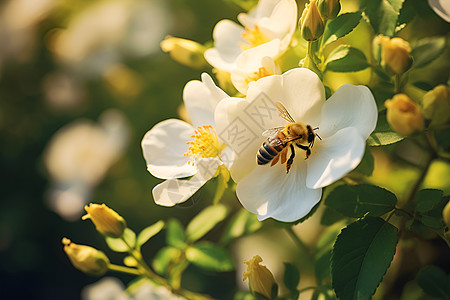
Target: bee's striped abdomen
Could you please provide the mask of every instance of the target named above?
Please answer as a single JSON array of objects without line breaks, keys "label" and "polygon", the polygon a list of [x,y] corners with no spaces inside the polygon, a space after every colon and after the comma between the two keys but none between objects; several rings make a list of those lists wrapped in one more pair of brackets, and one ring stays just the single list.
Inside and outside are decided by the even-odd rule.
[{"label": "bee's striped abdomen", "polygon": [[278,155],[281,150],[283,150],[284,146],[283,144],[280,144],[276,146],[275,147],[271,145],[266,140],[262,145],[258,151],[257,156],[257,161],[258,165],[264,165],[270,162],[277,155]]}]

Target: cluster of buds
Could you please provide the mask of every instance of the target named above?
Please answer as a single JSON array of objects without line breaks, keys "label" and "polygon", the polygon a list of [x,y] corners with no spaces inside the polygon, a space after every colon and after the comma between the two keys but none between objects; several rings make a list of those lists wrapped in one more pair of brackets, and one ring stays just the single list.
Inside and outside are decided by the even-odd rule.
[{"label": "cluster of buds", "polygon": [[424,128],[424,120],[422,112],[421,107],[410,99],[406,94],[396,94],[393,98],[385,101],[385,106],[387,109],[387,120],[393,130],[394,130],[400,134],[406,136],[411,134],[417,131],[422,131]]},{"label": "cluster of buds", "polygon": [[122,236],[124,231],[127,226],[125,220],[116,212],[104,204],[100,205],[91,203],[90,205],[85,207],[87,214],[82,217],[83,220],[89,219],[93,222],[95,226],[97,231],[106,236],[114,238],[118,238]]},{"label": "cluster of buds", "polygon": [[324,21],[336,18],[341,8],[339,0],[310,0],[310,2],[306,4],[299,22],[299,25],[301,32],[302,37],[307,41],[311,42],[316,40],[323,35],[325,26]]},{"label": "cluster of buds", "polygon": [[392,72],[395,74],[401,74],[408,70],[412,63],[411,51],[411,47],[409,43],[401,38],[397,37],[391,39],[388,37],[380,35],[375,38],[374,42],[381,46],[381,65],[390,72]]},{"label": "cluster of buds", "polygon": [[275,281],[274,277],[270,270],[266,266],[260,265],[262,259],[258,254],[249,260],[244,262],[247,266],[247,270],[243,273],[243,280],[249,280],[249,287],[252,293],[261,295],[268,299],[272,299],[276,297],[278,290],[278,286]]}]

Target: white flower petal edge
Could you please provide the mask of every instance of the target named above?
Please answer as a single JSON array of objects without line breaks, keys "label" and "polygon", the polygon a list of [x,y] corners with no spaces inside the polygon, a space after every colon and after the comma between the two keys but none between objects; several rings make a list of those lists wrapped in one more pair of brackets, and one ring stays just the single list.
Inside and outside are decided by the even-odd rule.
[{"label": "white flower petal edge", "polygon": [[187,200],[210,179],[214,176],[216,169],[223,163],[217,158],[202,158],[195,161],[199,171],[195,176],[187,180],[169,179],[159,184],[153,188],[152,192],[155,203],[162,206],[170,207]]},{"label": "white flower petal edge", "polygon": [[316,189],[326,186],[338,180],[359,165],[363,156],[365,148],[365,140],[359,134],[357,129],[353,127],[348,127],[338,131],[337,133],[318,142],[314,146],[313,153],[306,162],[307,166],[306,187]]},{"label": "white flower petal edge", "polygon": [[188,82],[183,91],[183,97],[185,105],[194,127],[205,125],[210,125],[215,127],[214,114],[215,109],[218,103],[221,99],[229,97],[225,92],[216,86],[212,78],[207,73],[203,73],[201,77],[203,81],[193,80]]},{"label": "white flower petal edge", "polygon": [[446,0],[428,0],[428,2],[431,7],[435,12],[438,15],[445,21],[450,23],[450,1]]},{"label": "white flower petal edge", "polygon": [[141,144],[148,171],[154,176],[162,179],[179,178],[186,177],[194,175],[197,171],[196,167],[188,164],[188,157],[184,156],[190,147],[185,143],[192,139],[191,137],[194,133],[194,128],[189,124],[183,121],[174,119],[169,119],[156,124],[152,129],[145,134]]},{"label": "white flower petal edge", "polygon": [[313,189],[307,188],[305,184],[306,171],[306,165],[301,159],[299,163],[293,165],[289,174],[286,174],[286,169],[285,165],[277,164],[272,167],[268,165],[256,168],[237,184],[236,192],[239,200],[246,209],[253,213],[257,214],[258,220],[263,220],[271,217],[277,220],[285,222],[293,222],[305,216],[320,200],[322,191],[319,189]]},{"label": "white flower petal edge", "polygon": [[324,104],[322,108],[322,116],[318,132],[321,137],[326,137],[334,134],[339,130],[346,127],[352,127],[356,128],[358,132],[365,141],[375,128],[377,121],[377,107],[373,96],[369,89],[365,86],[356,86],[347,84],[340,87]]}]

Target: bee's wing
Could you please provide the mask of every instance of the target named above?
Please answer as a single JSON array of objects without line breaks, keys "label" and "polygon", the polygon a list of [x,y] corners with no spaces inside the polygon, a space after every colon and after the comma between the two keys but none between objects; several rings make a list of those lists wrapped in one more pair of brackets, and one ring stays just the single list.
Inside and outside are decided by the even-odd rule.
[{"label": "bee's wing", "polygon": [[295,121],[284,106],[279,102],[276,102],[276,104],[278,111],[279,115],[287,121],[291,123],[295,123]]},{"label": "bee's wing", "polygon": [[269,137],[273,137],[277,135],[279,131],[283,129],[285,127],[276,127],[274,128],[273,128],[266,130],[262,133],[262,136]]}]

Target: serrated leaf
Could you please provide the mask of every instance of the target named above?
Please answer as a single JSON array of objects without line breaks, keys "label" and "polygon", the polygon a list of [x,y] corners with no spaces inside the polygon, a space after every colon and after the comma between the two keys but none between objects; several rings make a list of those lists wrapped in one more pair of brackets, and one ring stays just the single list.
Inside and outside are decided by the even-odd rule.
[{"label": "serrated leaf", "polygon": [[392,37],[394,35],[400,10],[401,10],[404,0],[361,0],[361,8],[364,9],[364,12],[370,24],[374,30],[375,34],[382,34],[386,36]]},{"label": "serrated leaf", "polygon": [[162,275],[166,275],[168,273],[168,269],[171,263],[178,260],[180,256],[181,258],[182,252],[178,249],[173,247],[167,246],[159,250],[154,259],[153,258],[152,266],[154,270],[158,273]]},{"label": "serrated leaf", "polygon": [[397,228],[380,218],[366,217],[355,222],[344,228],[337,238],[333,248],[332,257],[332,284],[338,298],[342,300],[365,299],[370,299],[386,272],[394,256],[398,239],[398,232]]},{"label": "serrated leaf", "polygon": [[284,273],[283,280],[285,285],[291,292],[293,291],[297,291],[297,287],[300,280],[300,273],[296,266],[294,264],[285,262],[284,264],[285,270],[284,268]]},{"label": "serrated leaf", "polygon": [[325,206],[325,208],[323,214],[322,213],[320,224],[325,226],[329,226],[334,224],[339,221],[347,217],[344,216],[344,215],[337,211],[329,207]]},{"label": "serrated leaf", "polygon": [[228,213],[228,209],[223,204],[217,204],[206,208],[202,211],[195,217],[191,221],[188,225],[186,229],[186,238],[189,242],[193,242],[199,239],[212,229],[215,225],[224,220]]},{"label": "serrated leaf", "polygon": [[450,277],[441,269],[435,266],[427,266],[418,274],[417,281],[419,285],[423,290],[424,292],[433,297],[441,299],[450,299]]},{"label": "serrated leaf", "polygon": [[414,204],[416,205],[416,211],[422,213],[428,212],[428,211],[432,210],[435,206],[441,202],[443,194],[443,191],[435,189],[424,189],[419,191],[418,191],[414,200]]},{"label": "serrated leaf", "polygon": [[160,220],[154,224],[149,226],[145,228],[138,234],[136,242],[136,247],[140,247],[144,244],[151,238],[161,231],[163,229],[164,225],[164,221]]},{"label": "serrated leaf", "polygon": [[326,27],[323,36],[323,47],[350,33],[354,28],[358,25],[361,18],[361,12],[357,12],[345,13],[338,16],[334,19],[329,22]]},{"label": "serrated leaf", "polygon": [[380,216],[394,209],[397,202],[397,198],[392,192],[377,186],[366,184],[352,186],[350,185],[342,185],[335,188],[325,199],[325,204],[330,207],[348,217],[352,217],[357,218],[365,216],[367,214],[371,216]]},{"label": "serrated leaf", "polygon": [[446,41],[445,37],[431,37],[425,38],[420,40],[415,46],[412,50],[411,54],[413,57],[413,63],[412,67],[416,68],[420,68],[425,66],[430,63],[437,58],[442,54],[444,50],[446,45]]},{"label": "serrated leaf", "polygon": [[175,247],[179,249],[184,249],[186,246],[186,240],[183,227],[179,221],[175,219],[170,219],[167,223],[166,243],[171,246]]},{"label": "serrated leaf", "polygon": [[196,244],[187,248],[185,254],[188,261],[197,266],[206,270],[221,272],[233,271],[234,265],[231,257],[228,252],[216,245],[208,242],[200,242]]},{"label": "serrated leaf", "polygon": [[344,72],[351,72],[360,71],[368,67],[367,59],[362,51],[349,45],[340,45],[331,52],[327,58],[325,62],[325,71]]},{"label": "serrated leaf", "polygon": [[221,242],[225,244],[229,243],[229,242],[246,234],[252,233],[258,230],[262,227],[262,222],[258,221],[257,216],[249,212],[245,209],[242,209],[238,212],[237,212],[228,225],[222,236]]},{"label": "serrated leaf", "polygon": [[373,172],[374,168],[374,158],[371,152],[369,147],[366,144],[364,155],[360,163],[354,170],[354,172],[356,172],[366,176],[371,176]]},{"label": "serrated leaf", "polygon": [[107,244],[110,249],[116,252],[126,252],[130,250],[130,246],[133,250],[136,244],[136,234],[130,228],[126,228],[124,231],[122,238],[116,238],[106,237],[105,239]]},{"label": "serrated leaf", "polygon": [[383,115],[379,115],[376,127],[372,133],[367,140],[367,144],[370,146],[380,146],[392,144],[401,141],[406,137],[400,135],[392,130],[387,122],[386,115],[382,114]]}]

